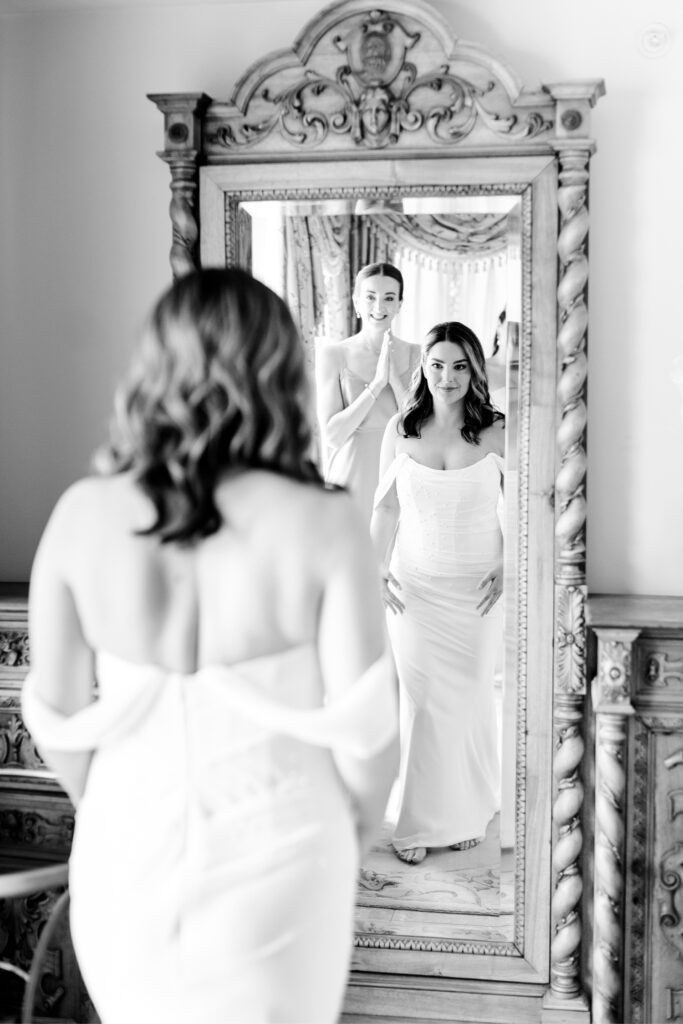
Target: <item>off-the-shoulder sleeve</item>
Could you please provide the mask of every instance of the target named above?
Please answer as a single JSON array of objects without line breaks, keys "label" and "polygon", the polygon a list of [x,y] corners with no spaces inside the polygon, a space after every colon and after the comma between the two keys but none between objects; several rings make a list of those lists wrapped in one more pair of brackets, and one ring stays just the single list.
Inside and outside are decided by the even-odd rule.
[{"label": "off-the-shoulder sleeve", "polygon": [[70,715],[64,715],[48,705],[37,693],[37,673],[31,670],[25,679],[22,691],[22,716],[25,725],[39,749],[64,752],[91,751],[126,731],[148,711],[159,692],[161,681],[155,678],[146,686],[130,688],[123,679],[119,687],[109,690],[106,698],[96,700],[81,710]]},{"label": "off-the-shoulder sleeve", "polygon": [[[501,532],[505,533],[506,522],[505,509],[505,494],[502,487],[496,503],[496,512],[500,526]],[[505,459],[493,451],[492,455],[494,462],[501,476],[501,482],[504,478],[505,472]]]},{"label": "off-the-shoulder sleeve", "polygon": [[194,692],[207,688],[213,695],[217,712],[237,712],[267,730],[360,758],[368,758],[385,748],[398,730],[397,684],[393,659],[388,649],[347,689],[324,705],[309,710],[287,706],[266,693],[238,668],[217,665],[207,666],[188,677],[152,666],[133,666],[110,656],[110,662],[120,666],[115,686],[104,687],[102,697],[76,713],[66,716],[48,706],[36,691],[36,673],[30,673],[25,682],[22,697],[22,710],[26,726],[40,750],[69,752],[94,750],[118,739],[152,711],[156,700],[166,686],[190,686]]},{"label": "off-the-shoulder sleeve", "polygon": [[403,456],[399,455],[394,459],[380,479],[375,491],[373,503],[373,508],[379,507],[395,487],[396,479],[400,463]]}]

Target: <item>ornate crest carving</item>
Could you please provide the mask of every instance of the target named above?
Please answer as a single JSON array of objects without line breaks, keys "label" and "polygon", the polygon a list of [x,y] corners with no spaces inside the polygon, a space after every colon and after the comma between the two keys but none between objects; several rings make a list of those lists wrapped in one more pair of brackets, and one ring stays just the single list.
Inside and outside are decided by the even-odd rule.
[{"label": "ornate crest carving", "polygon": [[424,129],[430,141],[442,144],[456,144],[470,134],[478,120],[494,133],[521,138],[532,138],[554,127],[541,111],[527,109],[522,119],[506,102],[503,111],[499,100],[489,104],[483,99],[500,88],[492,78],[482,80],[481,85],[454,70],[455,61],[445,60],[424,71],[424,53],[420,64],[407,61],[408,53],[423,39],[423,32],[410,30],[395,14],[376,9],[351,19],[350,28],[332,35],[330,41],[347,62],[321,72],[313,60],[301,65],[293,76],[277,62],[269,75],[267,69],[240,116],[212,117],[205,139],[206,148],[236,150],[250,147],[274,133],[295,147],[317,147],[332,135],[349,135],[357,146],[377,150],[398,143],[402,135]]}]

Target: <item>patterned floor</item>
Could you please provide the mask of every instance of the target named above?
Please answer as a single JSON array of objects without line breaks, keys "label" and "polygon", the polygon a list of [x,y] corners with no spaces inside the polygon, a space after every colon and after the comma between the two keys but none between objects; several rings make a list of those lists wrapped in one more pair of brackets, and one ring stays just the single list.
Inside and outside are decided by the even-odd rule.
[{"label": "patterned floor", "polygon": [[439,850],[430,852],[420,865],[409,865],[400,861],[393,852],[390,842],[391,820],[386,821],[381,840],[373,849],[363,865],[358,891],[358,904],[367,907],[386,907],[488,916],[513,913],[512,864],[507,863],[512,858],[500,850],[498,820],[497,815],[491,822],[484,841],[478,847],[465,851]]}]

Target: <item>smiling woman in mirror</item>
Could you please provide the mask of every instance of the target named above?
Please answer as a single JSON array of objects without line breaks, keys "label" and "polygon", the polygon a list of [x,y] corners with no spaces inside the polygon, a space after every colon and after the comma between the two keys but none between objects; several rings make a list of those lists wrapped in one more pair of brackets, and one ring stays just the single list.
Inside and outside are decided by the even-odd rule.
[{"label": "smiling woman in mirror", "polygon": [[468,849],[481,840],[500,805],[500,775],[493,679],[502,638],[503,537],[501,523],[505,416],[491,405],[482,346],[474,333],[459,321],[437,324],[427,336],[404,411],[389,420],[382,446],[380,473],[371,530],[382,567],[384,604],[400,682],[401,744],[398,814],[391,842],[399,859],[418,864],[432,848]]},{"label": "smiling woman in mirror", "polygon": [[347,487],[369,523],[379,473],[379,460],[383,433],[388,421],[397,411],[406,395],[412,373],[419,358],[418,346],[396,338],[391,331],[391,325],[401,307],[403,295],[403,278],[398,268],[388,263],[373,263],[361,269],[356,278],[353,294],[354,309],[360,320],[360,327],[356,334],[340,342],[319,341],[316,353],[316,379],[317,409],[321,432],[324,475],[328,481]]}]

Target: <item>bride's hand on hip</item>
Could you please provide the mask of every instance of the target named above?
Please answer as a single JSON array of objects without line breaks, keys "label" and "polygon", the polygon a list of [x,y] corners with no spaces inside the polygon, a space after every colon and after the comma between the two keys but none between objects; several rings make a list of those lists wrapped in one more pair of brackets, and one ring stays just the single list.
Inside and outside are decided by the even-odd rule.
[{"label": "bride's hand on hip", "polygon": [[503,587],[503,567],[501,563],[484,576],[477,586],[478,590],[485,590],[485,593],[477,605],[477,609],[482,616],[487,614],[494,606],[501,596]]},{"label": "bride's hand on hip", "polygon": [[391,588],[401,589],[401,585],[391,572],[386,572],[382,574],[382,598],[385,608],[391,610],[393,614],[400,614],[405,610],[405,606]]}]

